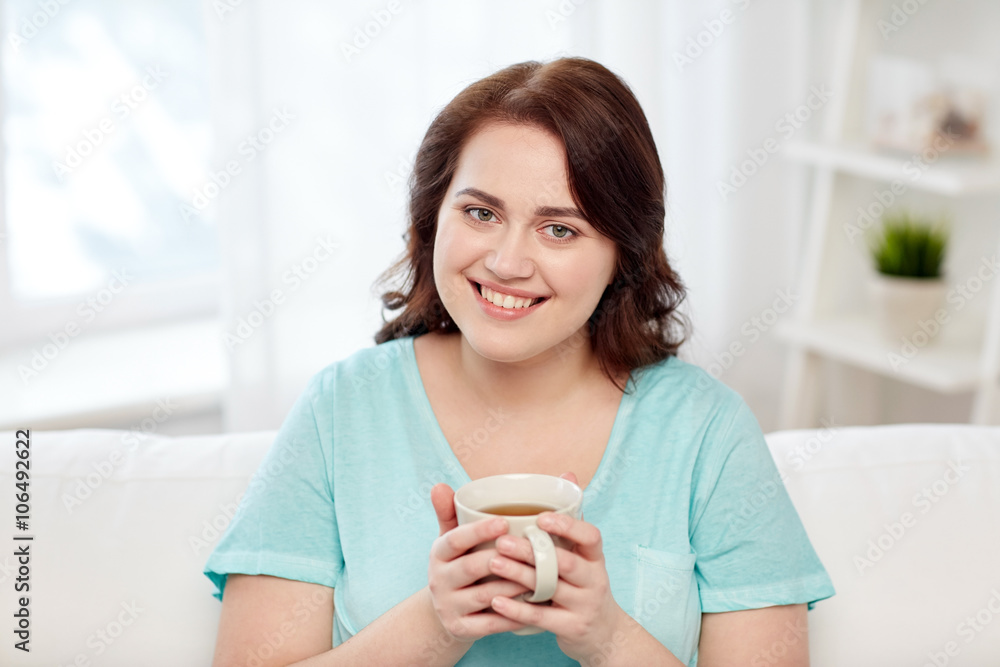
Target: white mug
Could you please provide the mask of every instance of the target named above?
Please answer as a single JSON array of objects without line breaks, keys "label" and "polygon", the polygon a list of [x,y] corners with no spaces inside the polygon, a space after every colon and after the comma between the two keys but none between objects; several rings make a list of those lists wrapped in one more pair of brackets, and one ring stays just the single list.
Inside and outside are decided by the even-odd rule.
[{"label": "white mug", "polygon": [[[545,510],[567,515],[578,519],[582,517],[583,492],[578,485],[565,479],[549,475],[524,473],[495,475],[471,481],[457,490],[454,497],[458,525],[498,516],[483,510],[505,505],[544,505]],[[537,526],[537,514],[523,515],[502,514],[509,526],[508,535],[528,538],[534,553],[536,580],[534,592],[523,594],[517,598],[532,603],[547,603],[554,594],[558,578],[558,569],[555,545],[571,551],[574,544],[560,537],[548,534]],[[540,634],[544,630],[532,625],[513,632],[518,635]],[[494,540],[475,546],[473,551],[496,547]],[[482,582],[500,579],[495,575],[488,575]]]}]

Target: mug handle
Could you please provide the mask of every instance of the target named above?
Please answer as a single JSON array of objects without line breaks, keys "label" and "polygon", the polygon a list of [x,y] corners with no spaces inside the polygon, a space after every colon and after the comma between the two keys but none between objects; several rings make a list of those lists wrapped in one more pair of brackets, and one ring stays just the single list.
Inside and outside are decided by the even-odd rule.
[{"label": "mug handle", "polygon": [[522,597],[523,601],[536,603],[550,600],[555,592],[558,579],[558,569],[557,558],[554,545],[550,535],[533,524],[525,528],[524,534],[531,544],[534,556],[536,575],[536,583],[534,593],[529,597]]}]

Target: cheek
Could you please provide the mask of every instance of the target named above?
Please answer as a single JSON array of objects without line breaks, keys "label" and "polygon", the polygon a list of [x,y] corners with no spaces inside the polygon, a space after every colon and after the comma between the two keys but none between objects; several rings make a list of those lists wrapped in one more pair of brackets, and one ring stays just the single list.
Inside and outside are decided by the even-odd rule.
[{"label": "cheek", "polygon": [[441,271],[450,265],[452,258],[454,245],[454,239],[446,225],[439,223],[435,237],[433,256],[433,262],[435,277],[440,278]]},{"label": "cheek", "polygon": [[607,285],[613,272],[613,266],[606,270],[603,258],[590,257],[586,259],[576,258],[555,268],[551,275],[558,276],[558,282],[564,293],[571,293],[580,297],[592,294],[596,304]]},{"label": "cheek", "polygon": [[435,239],[434,256],[435,273],[437,274],[439,269],[464,269],[474,259],[478,252],[475,235],[466,234],[461,226],[442,220],[438,227]]}]

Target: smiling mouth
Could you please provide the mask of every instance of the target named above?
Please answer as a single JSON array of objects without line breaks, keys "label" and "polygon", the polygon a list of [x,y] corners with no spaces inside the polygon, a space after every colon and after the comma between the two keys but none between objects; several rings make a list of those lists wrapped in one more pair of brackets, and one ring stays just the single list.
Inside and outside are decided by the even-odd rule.
[{"label": "smiling mouth", "polygon": [[549,297],[542,297],[530,299],[522,297],[516,297],[512,295],[505,295],[501,298],[497,292],[474,281],[470,281],[475,287],[480,296],[485,300],[495,306],[511,310],[516,310],[527,309],[545,301]]}]

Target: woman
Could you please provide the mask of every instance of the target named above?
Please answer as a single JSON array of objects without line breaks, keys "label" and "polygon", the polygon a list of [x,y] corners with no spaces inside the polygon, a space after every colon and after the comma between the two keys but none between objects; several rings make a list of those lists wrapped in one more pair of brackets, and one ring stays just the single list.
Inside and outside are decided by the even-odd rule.
[{"label": "woman", "polygon": [[[223,602],[215,664],[451,664],[807,665],[806,606],[835,592],[783,488],[758,424],[740,396],[676,355],[687,325],[677,309],[685,293],[663,250],[664,178],[651,133],[637,100],[619,78],[590,59],[515,64],[466,88],[433,121],[419,149],[411,181],[408,250],[383,278],[403,275],[403,287],[382,296],[387,308],[402,311],[376,334],[377,344],[318,372],[292,411],[205,568]],[[534,586],[529,542],[506,535],[493,550],[468,551],[506,532],[504,520],[456,526],[452,491],[472,479],[508,472],[561,473],[584,488],[584,520],[562,519],[544,527],[577,545],[558,552],[560,580],[550,607],[512,599]],[[509,633],[527,624],[549,631],[530,637]],[[489,573],[502,578],[477,585]]]}]

